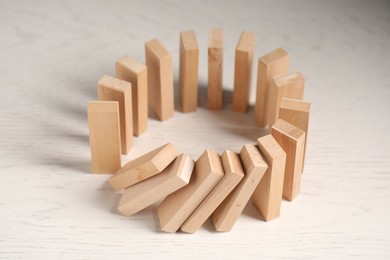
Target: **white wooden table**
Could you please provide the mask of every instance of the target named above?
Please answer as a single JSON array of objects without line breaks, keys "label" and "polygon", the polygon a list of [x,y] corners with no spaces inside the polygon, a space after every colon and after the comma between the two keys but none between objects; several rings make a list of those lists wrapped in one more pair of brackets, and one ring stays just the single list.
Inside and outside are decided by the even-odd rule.
[{"label": "white wooden table", "polygon": [[[116,1],[110,4],[106,1],[0,1],[0,258],[54,259],[175,258],[211,259],[308,258],[359,258],[363,259],[390,258],[390,117],[390,3],[385,1],[284,1],[280,2],[244,1],[213,2],[209,1]],[[114,75],[114,61],[126,53],[144,62],[144,42],[154,37],[159,38],[174,55],[175,79],[178,74],[179,31],[194,28],[200,45],[200,107],[198,112],[190,114],[175,113],[174,118],[164,123],[150,120],[148,133],[136,139],[131,154],[122,158],[124,162],[166,142],[172,142],[178,149],[196,159],[205,148],[213,148],[220,152],[226,149],[239,150],[244,143],[252,143],[265,132],[253,123],[253,110],[245,115],[232,113],[230,103],[233,78],[234,50],[241,30],[254,31],[257,36],[256,57],[281,46],[291,53],[293,70],[300,70],[306,78],[305,99],[312,101],[312,113],[305,170],[302,181],[302,192],[293,203],[283,201],[281,218],[268,223],[261,221],[253,206],[248,205],[232,231],[227,233],[215,233],[209,221],[196,235],[159,233],[156,207],[152,206],[130,218],[116,214],[114,208],[119,197],[104,183],[109,175],[92,175],[90,170],[86,106],[88,101],[96,99],[96,83],[103,74]],[[226,108],[220,112],[211,112],[205,109],[205,87],[207,83],[207,29],[218,25],[225,29],[224,81]],[[254,90],[250,99],[254,103]]]}]

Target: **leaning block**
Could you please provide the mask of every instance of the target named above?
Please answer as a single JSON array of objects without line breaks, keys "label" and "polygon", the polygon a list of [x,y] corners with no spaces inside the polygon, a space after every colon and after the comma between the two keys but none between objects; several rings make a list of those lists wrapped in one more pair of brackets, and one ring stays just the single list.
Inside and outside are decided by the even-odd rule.
[{"label": "leaning block", "polygon": [[268,167],[256,146],[251,144],[245,144],[240,152],[240,155],[244,170],[245,177],[241,181],[216,210],[212,216],[212,220],[217,231],[230,231],[251,197],[253,193]]},{"label": "leaning block", "polygon": [[118,206],[118,211],[129,216],[134,214],[149,206],[188,184],[192,173],[195,162],[187,155],[181,154],[166,168],[161,173],[131,187],[125,189]]},{"label": "leaning block", "polygon": [[222,202],[237,185],[244,176],[243,170],[240,159],[237,153],[227,150],[221,155],[222,163],[225,174],[221,181],[217,185],[196,209],[182,226],[181,230],[188,233],[195,233]]},{"label": "leaning block", "polygon": [[282,148],[272,136],[273,135],[267,135],[258,139],[257,142],[259,149],[265,160],[268,165],[268,168],[256,189],[252,197],[252,201],[254,205],[263,217],[265,221],[269,221],[279,217],[282,199],[284,175],[286,162],[286,154]]},{"label": "leaning block", "polygon": [[177,157],[177,153],[175,147],[169,143],[154,150],[127,163],[108,180],[109,184],[117,191],[129,187],[133,185],[157,174],[161,172]]},{"label": "leaning block", "polygon": [[198,74],[199,52],[198,44],[196,38],[194,31],[184,31],[180,33],[180,71],[179,75],[180,89],[180,98],[183,112],[193,112],[197,110],[198,100]]},{"label": "leaning block", "polygon": [[283,191],[283,198],[292,201],[296,197],[300,190],[301,175],[302,169],[303,154],[304,150],[305,134],[302,130],[292,125],[281,119],[278,119],[272,127],[271,132],[272,135],[286,153],[286,161],[284,178]]},{"label": "leaning block", "polygon": [[116,61],[116,77],[123,80],[130,82],[132,86],[132,96],[133,126],[133,132],[135,136],[139,136],[147,130],[148,126],[148,111],[147,70],[146,66],[139,62],[127,56],[123,56],[123,57]]},{"label": "leaning block", "polygon": [[209,31],[208,54],[208,103],[209,109],[216,110],[222,109],[223,93],[222,84],[223,62],[223,29],[211,29]]},{"label": "leaning block", "polygon": [[190,181],[189,185],[168,196],[160,205],[158,209],[158,213],[160,222],[160,226],[163,231],[172,233],[177,231],[191,214],[223,177],[224,175],[220,157],[218,153],[207,149],[198,159],[195,164],[194,172]]},{"label": "leaning block", "polygon": [[119,120],[119,109],[118,102],[114,101],[90,101],[88,105],[88,114],[89,136],[91,155],[91,159],[92,165],[91,169],[93,173],[114,173],[120,169],[121,165],[121,152]]},{"label": "leaning block", "polygon": [[117,101],[119,106],[120,125],[121,145],[121,150],[123,154],[127,154],[131,148],[132,144],[133,131],[132,110],[132,100],[131,85],[130,83],[110,76],[104,75],[98,82],[98,96],[99,100],[104,101]]},{"label": "leaning block", "polygon": [[255,47],[255,33],[249,32],[242,32],[238,43],[235,52],[235,60],[234,81],[233,102],[232,107],[233,111],[238,112],[247,112],[248,104],[250,93],[250,89],[252,73],[253,55]]},{"label": "leaning block", "polygon": [[258,65],[257,84],[257,88],[255,110],[255,119],[256,123],[263,127],[269,125],[269,121],[267,117],[268,103],[271,81],[274,76],[281,74],[287,74],[290,64],[290,58],[288,53],[282,48],[279,48],[259,58]]},{"label": "leaning block", "polygon": [[148,69],[148,99],[149,109],[152,116],[161,121],[164,121],[172,117],[174,112],[174,99],[173,76],[173,71],[172,56],[159,40],[153,39],[145,43],[145,49],[146,65]]}]

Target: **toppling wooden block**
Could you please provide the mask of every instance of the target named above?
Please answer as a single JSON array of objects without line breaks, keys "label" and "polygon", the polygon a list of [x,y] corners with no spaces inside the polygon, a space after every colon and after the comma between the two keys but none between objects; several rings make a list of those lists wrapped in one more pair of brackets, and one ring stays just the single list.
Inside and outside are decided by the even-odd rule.
[{"label": "toppling wooden block", "polygon": [[273,135],[267,135],[258,139],[257,142],[259,149],[265,160],[268,166],[268,168],[252,196],[252,201],[254,205],[263,217],[265,221],[269,221],[279,217],[281,205],[283,190],[284,175],[286,162],[286,154],[282,148],[272,136]]},{"label": "toppling wooden block", "polygon": [[223,178],[196,209],[181,227],[181,230],[188,233],[195,233],[222,202],[237,185],[244,176],[243,170],[240,159],[237,153],[231,151],[227,150],[221,155],[222,163],[225,174]]},{"label": "toppling wooden block", "polygon": [[125,189],[118,206],[118,210],[125,215],[129,216],[134,214],[149,206],[188,184],[192,173],[195,162],[187,155],[181,154],[166,168],[161,173],[131,187]]},{"label": "toppling wooden block", "polygon": [[296,99],[282,98],[280,103],[279,118],[284,120],[289,123],[297,127],[305,132],[305,138],[304,155],[303,159],[302,172],[303,172],[305,158],[306,144],[307,146],[308,128],[309,124],[310,112],[311,103],[306,101]]},{"label": "toppling wooden block", "polygon": [[168,143],[164,145],[131,161],[126,164],[109,179],[108,182],[116,191],[129,187],[135,184],[153,176],[163,171],[177,156],[177,152],[175,148],[172,144]]},{"label": "toppling wooden block", "polygon": [[256,99],[255,110],[255,122],[263,127],[270,125],[267,117],[268,115],[268,102],[271,83],[272,78],[277,75],[283,74],[287,74],[289,69],[290,63],[290,58],[288,53],[282,48],[279,48],[259,58],[258,64],[257,85]]},{"label": "toppling wooden block", "polygon": [[218,153],[207,149],[199,158],[196,162],[193,174],[189,184],[185,187],[168,196],[160,205],[158,209],[158,213],[160,222],[160,226],[163,231],[172,233],[177,231],[191,214],[223,177],[224,174],[220,157]]},{"label": "toppling wooden block", "polygon": [[215,211],[212,216],[212,220],[217,231],[230,231],[245,207],[252,195],[268,167],[256,146],[257,145],[247,144],[242,147],[240,153],[241,161],[243,165],[245,177],[241,181],[229,195]]},{"label": "toppling wooden block", "polygon": [[93,173],[114,173],[120,169],[121,165],[121,150],[119,120],[119,109],[118,102],[114,101],[90,101],[88,105],[88,114],[89,136],[91,155],[91,161],[92,165],[91,169]]},{"label": "toppling wooden block", "polygon": [[180,33],[180,71],[179,75],[180,89],[180,98],[183,112],[193,112],[197,110],[198,100],[198,74],[199,52],[198,44],[196,38],[194,31],[184,31]]},{"label": "toppling wooden block", "polygon": [[300,190],[300,186],[302,169],[303,154],[304,150],[305,136],[305,132],[289,123],[279,118],[272,127],[271,132],[272,135],[286,153],[286,161],[284,178],[283,191],[283,198],[292,201],[298,194]]},{"label": "toppling wooden block", "polygon": [[135,136],[139,136],[147,130],[148,126],[148,100],[147,70],[146,66],[139,62],[127,56],[122,57],[116,61],[116,77],[123,80],[130,82],[132,86],[132,96],[133,126],[133,132]]},{"label": "toppling wooden block", "polygon": [[209,29],[208,56],[208,103],[209,109],[216,110],[222,109],[223,95],[222,83],[223,73],[223,29]]},{"label": "toppling wooden block", "polygon": [[131,148],[132,144],[133,131],[132,110],[132,100],[131,83],[110,76],[104,75],[98,82],[98,96],[99,100],[104,101],[117,101],[119,106],[120,129],[121,141],[121,150],[123,154],[127,154]]},{"label": "toppling wooden block", "polygon": [[164,121],[172,117],[174,112],[174,98],[173,73],[172,54],[164,47],[160,41],[156,39],[153,39],[145,43],[145,49],[146,65],[148,69],[148,99],[149,109],[153,117],[161,121]]},{"label": "toppling wooden block", "polygon": [[297,72],[284,75],[279,75],[274,77],[271,83],[268,107],[269,123],[271,127],[279,117],[280,102],[283,97],[288,98],[298,99],[302,99],[304,94],[304,83],[305,81],[303,76],[300,72]]},{"label": "toppling wooden block", "polygon": [[250,93],[251,80],[252,74],[253,60],[253,56],[255,48],[255,33],[249,32],[242,32],[238,43],[236,47],[235,54],[235,62],[234,81],[233,102],[232,107],[233,111],[242,113],[247,112],[248,104]]}]

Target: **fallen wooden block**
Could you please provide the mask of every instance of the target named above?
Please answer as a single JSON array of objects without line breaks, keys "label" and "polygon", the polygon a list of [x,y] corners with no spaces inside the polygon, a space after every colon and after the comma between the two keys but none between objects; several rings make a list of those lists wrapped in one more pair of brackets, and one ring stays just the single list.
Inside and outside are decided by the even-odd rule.
[{"label": "fallen wooden block", "polygon": [[129,216],[134,214],[149,206],[188,184],[192,173],[195,162],[187,155],[181,154],[166,168],[161,173],[135,185],[125,189],[118,206],[118,211]]},{"label": "fallen wooden block", "polygon": [[148,99],[149,109],[152,116],[161,121],[164,121],[172,117],[174,112],[174,99],[173,76],[172,54],[164,47],[160,41],[156,39],[153,39],[145,43],[145,49],[146,65],[148,69]]},{"label": "fallen wooden block", "polygon": [[284,120],[289,123],[297,127],[305,132],[305,139],[304,154],[303,158],[302,173],[303,171],[305,158],[306,144],[307,146],[308,128],[309,124],[310,112],[311,103],[306,101],[296,99],[282,98],[280,103],[279,118]]},{"label": "fallen wooden block", "polygon": [[216,185],[219,181],[223,178],[224,174],[220,157],[218,153],[207,149],[199,158],[196,162],[193,174],[189,184],[185,187],[168,196],[160,205],[158,209],[158,213],[160,222],[160,226],[163,231],[172,233],[177,231],[191,214],[198,206]]},{"label": "fallen wooden block", "polygon": [[268,166],[268,168],[252,196],[252,201],[254,205],[263,217],[265,221],[269,221],[279,217],[281,205],[283,190],[284,175],[286,162],[286,154],[282,148],[272,136],[273,135],[267,135],[258,139],[257,142],[259,149],[265,160]]},{"label": "fallen wooden block", "polygon": [[179,75],[180,89],[180,98],[183,112],[193,112],[197,110],[198,100],[198,74],[199,52],[198,44],[196,38],[194,31],[184,31],[180,33],[180,71]]},{"label": "fallen wooden block", "polygon": [[123,80],[130,82],[132,86],[132,100],[133,122],[133,132],[135,136],[139,136],[147,130],[148,126],[148,94],[147,87],[148,89],[147,80],[147,67],[141,63],[127,56],[123,56],[118,60],[116,62],[116,77]]},{"label": "fallen wooden block", "polygon": [[114,101],[90,101],[88,104],[88,114],[89,136],[91,155],[91,161],[92,165],[91,169],[93,173],[114,173],[120,169],[121,165],[121,150],[119,120],[119,109],[118,102]]},{"label": "fallen wooden block", "polygon": [[255,48],[255,33],[249,32],[242,32],[238,43],[236,47],[235,54],[234,86],[232,107],[233,111],[242,113],[247,112],[249,98],[253,63],[253,56]]},{"label": "fallen wooden block", "polygon": [[230,231],[251,197],[253,193],[268,167],[256,146],[257,145],[247,144],[243,146],[240,152],[241,161],[243,165],[245,177],[241,181],[229,195],[215,211],[212,216],[212,220],[217,231]]},{"label": "fallen wooden block", "polygon": [[267,117],[268,115],[268,103],[271,81],[274,76],[281,74],[287,74],[290,64],[290,58],[288,53],[282,48],[279,48],[259,58],[258,65],[257,84],[257,88],[255,110],[255,122],[263,127],[270,125]]},{"label": "fallen wooden block", "polygon": [[222,163],[225,174],[223,178],[196,209],[181,227],[181,230],[188,233],[195,233],[222,202],[237,185],[244,176],[243,170],[240,159],[237,153],[231,151],[227,150],[221,155]]},{"label": "fallen wooden block", "polygon": [[305,132],[289,123],[279,118],[272,127],[271,132],[272,135],[286,153],[286,161],[284,178],[283,191],[283,198],[292,201],[298,194],[300,190],[301,175],[302,169],[302,164],[304,148],[305,136]]},{"label": "fallen wooden block", "polygon": [[218,110],[222,109],[223,95],[222,83],[223,71],[223,29],[210,29],[209,31],[208,54],[208,103],[209,109]]},{"label": "fallen wooden block", "polygon": [[161,172],[177,157],[177,153],[175,148],[172,144],[168,143],[127,163],[114,174],[107,182],[117,191],[131,186],[135,184],[153,176]]}]

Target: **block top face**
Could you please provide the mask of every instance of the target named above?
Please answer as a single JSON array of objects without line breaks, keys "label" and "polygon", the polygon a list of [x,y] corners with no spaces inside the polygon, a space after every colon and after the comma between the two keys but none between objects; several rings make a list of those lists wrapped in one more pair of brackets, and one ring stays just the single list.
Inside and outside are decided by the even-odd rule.
[{"label": "block top face", "polygon": [[232,173],[233,173],[244,176],[244,171],[242,167],[241,161],[238,154],[229,150],[225,150],[221,157],[226,159],[227,161],[227,163],[225,163],[226,161],[224,161],[223,166],[224,172],[225,170],[225,175]]},{"label": "block top face", "polygon": [[257,139],[257,142],[260,148],[261,146],[266,148],[266,153],[268,153],[271,158],[281,158],[286,157],[286,154],[282,147],[280,146],[273,136],[269,134],[269,135],[264,136]]},{"label": "block top face", "polygon": [[171,55],[170,53],[161,42],[157,39],[152,39],[145,43],[145,47],[149,49],[157,58],[163,58]]},{"label": "block top face", "polygon": [[236,47],[236,50],[244,52],[248,52],[252,50],[255,46],[255,33],[251,32],[242,32],[238,43]]},{"label": "block top face", "polygon": [[291,138],[296,140],[300,138],[304,138],[305,134],[305,132],[304,131],[285,121],[281,119],[278,119],[272,127],[272,130],[274,130],[282,133],[290,137]]},{"label": "block top face", "polygon": [[198,50],[198,45],[194,31],[190,30],[191,31],[184,31],[180,33],[180,40],[185,50]]},{"label": "block top face", "polygon": [[[251,168],[258,168],[256,167],[263,168],[268,168],[268,166],[264,159],[261,155],[258,148],[257,149],[257,145],[251,144],[245,144],[242,148],[240,152],[241,158],[246,171],[251,170]],[[247,167],[250,166],[250,168]]]},{"label": "block top face", "polygon": [[290,84],[293,82],[304,82],[304,78],[302,74],[299,72],[294,72],[284,75],[278,75],[273,77],[273,78],[275,82],[278,87],[282,87]]},{"label": "block top face", "polygon": [[112,112],[118,112],[119,110],[119,106],[117,101],[90,101],[88,104],[88,112],[105,112],[103,113]]},{"label": "block top face", "polygon": [[146,68],[147,67],[143,64],[134,59],[129,57],[129,56],[126,55],[117,60],[117,62],[125,67],[129,70],[132,71],[137,74],[143,72]]},{"label": "block top face", "polygon": [[202,168],[202,170],[209,172],[224,174],[223,168],[220,156],[216,151],[208,149],[206,149],[197,161],[198,167]]},{"label": "block top face", "polygon": [[278,60],[284,58],[288,58],[289,60],[289,55],[286,50],[283,49],[283,48],[279,48],[259,58],[260,61],[265,64],[270,64]]},{"label": "block top face", "polygon": [[280,104],[280,108],[283,109],[287,109],[299,111],[304,112],[309,112],[311,107],[311,103],[310,102],[297,99],[286,98],[282,98]]},{"label": "block top face", "polygon": [[98,82],[98,85],[101,86],[106,87],[117,90],[122,92],[128,89],[129,88],[131,88],[131,83],[123,80],[106,75],[103,75]]},{"label": "block top face", "polygon": [[223,47],[223,29],[219,28],[209,29],[209,38],[208,47],[211,48],[217,48],[222,49]]}]

